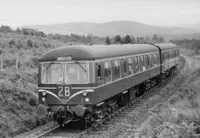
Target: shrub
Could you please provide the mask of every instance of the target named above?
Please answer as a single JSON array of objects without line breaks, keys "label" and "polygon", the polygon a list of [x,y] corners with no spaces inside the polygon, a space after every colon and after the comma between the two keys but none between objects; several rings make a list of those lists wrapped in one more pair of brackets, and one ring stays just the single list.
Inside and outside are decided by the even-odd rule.
[{"label": "shrub", "polygon": [[38,106],[38,102],[36,98],[34,97],[30,97],[29,101],[29,105],[33,106],[34,108],[37,104]]}]

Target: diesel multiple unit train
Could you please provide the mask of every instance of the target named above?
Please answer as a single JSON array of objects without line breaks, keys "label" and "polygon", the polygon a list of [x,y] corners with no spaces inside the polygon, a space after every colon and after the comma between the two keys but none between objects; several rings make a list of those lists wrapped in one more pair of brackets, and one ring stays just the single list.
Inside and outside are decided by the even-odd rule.
[{"label": "diesel multiple unit train", "polygon": [[83,118],[89,124],[105,117],[110,112],[116,108],[124,105],[140,96],[159,83],[176,70],[179,60],[179,49],[175,44],[167,43],[162,44],[146,44],[100,45],[82,45],[64,46],[51,50],[42,56],[39,61],[38,86],[39,103],[48,106],[50,111],[54,113],[57,121],[61,125],[70,120],[75,121]]}]

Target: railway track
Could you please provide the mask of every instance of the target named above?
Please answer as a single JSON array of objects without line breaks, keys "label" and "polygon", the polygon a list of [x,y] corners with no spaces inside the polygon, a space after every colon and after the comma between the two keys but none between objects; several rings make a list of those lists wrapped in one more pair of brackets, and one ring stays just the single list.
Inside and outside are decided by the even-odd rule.
[{"label": "railway track", "polygon": [[[114,111],[105,118],[94,124],[90,127],[84,130],[67,130],[64,128],[59,127],[58,125],[38,135],[33,138],[57,138],[55,137],[64,138],[79,138],[85,135],[86,133],[94,131],[100,126],[102,126],[101,127],[106,125],[110,122],[105,122],[108,121],[112,118],[120,115],[121,114],[125,114],[129,112],[135,108],[135,107],[140,105],[143,98],[144,100],[145,96],[146,98],[151,95],[149,94],[154,94],[155,91],[159,91],[160,89],[166,85],[173,79],[183,70],[185,63],[185,57],[181,56],[181,62],[178,67],[178,68],[173,76],[168,77],[165,81],[159,84],[138,98],[127,105],[118,109]],[[111,121],[110,123],[112,123]]]}]

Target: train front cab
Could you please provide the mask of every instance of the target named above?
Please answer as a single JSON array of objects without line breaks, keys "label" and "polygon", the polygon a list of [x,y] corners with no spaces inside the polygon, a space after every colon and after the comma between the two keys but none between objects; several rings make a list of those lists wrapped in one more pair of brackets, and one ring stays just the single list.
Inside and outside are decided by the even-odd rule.
[{"label": "train front cab", "polygon": [[60,109],[67,110],[65,109],[72,111],[72,112],[76,112],[76,114],[81,115],[80,110],[85,110],[86,105],[87,106],[92,106],[92,103],[94,103],[95,96],[94,95],[94,91],[93,89],[95,80],[94,79],[94,75],[92,75],[92,73],[94,69],[93,63],[92,63],[88,61],[74,61],[58,60],[56,61],[40,62],[39,66],[38,83],[38,91],[39,103],[42,104],[49,106],[52,112],[56,112]]}]

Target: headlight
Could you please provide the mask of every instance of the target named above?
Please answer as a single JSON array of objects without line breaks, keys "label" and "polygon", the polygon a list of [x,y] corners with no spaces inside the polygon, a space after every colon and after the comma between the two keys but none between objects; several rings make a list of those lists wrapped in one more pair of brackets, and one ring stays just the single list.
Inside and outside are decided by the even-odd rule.
[{"label": "headlight", "polygon": [[45,98],[42,98],[42,101],[45,102]]},{"label": "headlight", "polygon": [[87,92],[83,92],[83,96],[87,96],[88,93]]},{"label": "headlight", "polygon": [[41,93],[43,94],[41,95],[46,96],[46,92],[45,91]]},{"label": "headlight", "polygon": [[85,98],[85,101],[88,102],[89,102],[89,98]]}]

